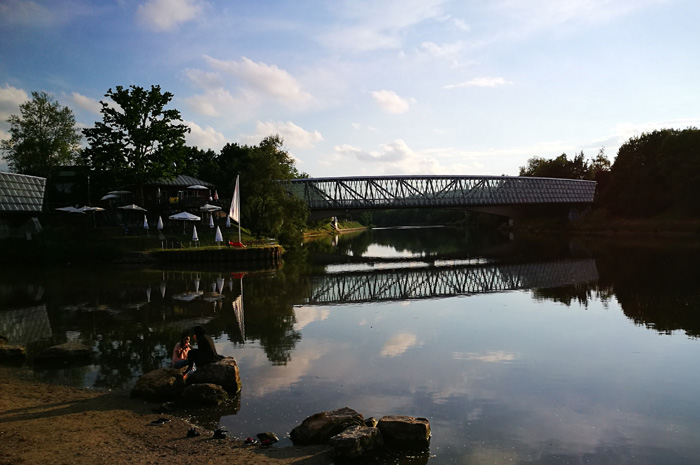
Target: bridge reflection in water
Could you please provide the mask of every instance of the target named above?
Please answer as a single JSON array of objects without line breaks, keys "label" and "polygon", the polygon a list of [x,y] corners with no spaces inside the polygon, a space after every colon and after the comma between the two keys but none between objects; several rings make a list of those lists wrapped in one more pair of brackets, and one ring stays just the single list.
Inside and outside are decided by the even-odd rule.
[{"label": "bridge reflection in water", "polygon": [[539,288],[551,288],[597,281],[598,275],[594,259],[572,259],[552,262],[507,264],[450,264],[393,269],[336,273],[315,276],[311,278],[311,293],[304,305],[324,305],[434,298]]}]

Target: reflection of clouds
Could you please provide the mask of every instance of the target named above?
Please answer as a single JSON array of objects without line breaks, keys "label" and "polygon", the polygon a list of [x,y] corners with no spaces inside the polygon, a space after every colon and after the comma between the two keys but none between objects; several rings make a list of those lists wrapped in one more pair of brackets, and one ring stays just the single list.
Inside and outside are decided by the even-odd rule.
[{"label": "reflection of clouds", "polygon": [[[281,390],[287,389],[309,373],[315,362],[323,357],[332,348],[321,345],[313,345],[308,347],[295,350],[291,361],[283,366],[272,366],[263,352],[255,353],[253,357],[239,358],[239,366],[245,366],[251,375],[244,380],[246,392],[256,396],[261,396]],[[244,374],[244,368],[242,367],[240,372]]]},{"label": "reflection of clouds", "polygon": [[515,360],[518,357],[513,353],[502,351],[486,351],[485,353],[465,352],[454,352],[452,355],[453,359],[458,360],[472,360],[495,363]]},{"label": "reflection of clouds", "polygon": [[391,337],[385,344],[380,353],[382,357],[395,357],[402,354],[411,347],[415,345],[418,337],[414,334],[408,333],[401,333]]},{"label": "reflection of clouds", "polygon": [[328,309],[316,307],[297,307],[295,310],[296,323],[294,325],[294,329],[298,331],[300,330],[312,322],[326,320],[330,313]]}]

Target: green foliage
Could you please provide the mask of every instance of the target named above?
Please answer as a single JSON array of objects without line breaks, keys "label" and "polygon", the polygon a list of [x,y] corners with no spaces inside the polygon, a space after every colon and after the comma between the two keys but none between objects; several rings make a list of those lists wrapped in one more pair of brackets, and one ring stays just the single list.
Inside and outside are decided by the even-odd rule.
[{"label": "green foliage", "polygon": [[696,202],[697,198],[683,197],[697,191],[697,186],[692,185],[697,178],[700,161],[696,156],[698,137],[698,132],[695,128],[682,131],[667,129],[645,133],[631,139],[620,147],[616,160],[611,169],[610,187],[604,192],[604,205],[608,206],[612,213],[625,216],[648,216],[660,213],[675,207],[687,206],[689,200]]},{"label": "green foliage", "polygon": [[190,129],[180,122],[180,111],[173,109],[164,109],[174,95],[168,92],[161,92],[160,86],[152,86],[149,90],[133,85],[126,89],[118,85],[113,92],[112,88],[105,94],[112,102],[101,101],[103,122],[95,122],[95,127],[82,130],[90,146],[84,151],[83,163],[99,174],[107,174],[115,178],[116,182],[128,181],[139,186],[142,193],[143,184],[164,178],[171,178],[182,172],[185,155],[184,136]]},{"label": "green foliage", "polygon": [[32,99],[20,105],[20,116],[13,115],[7,120],[10,124],[10,138],[0,142],[0,149],[5,152],[6,159],[11,170],[18,173],[46,177],[50,177],[54,171],[56,167],[71,164],[79,151],[80,134],[75,125],[75,120],[72,110],[61,105],[45,92],[32,92]]},{"label": "green foliage", "polygon": [[300,244],[308,212],[302,200],[289,196],[281,181],[297,178],[305,176],[296,169],[294,160],[283,147],[283,140],[277,135],[267,137],[257,146],[226,144],[218,155],[210,151],[206,152],[194,148],[189,152],[197,157],[187,165],[199,165],[197,173],[201,179],[205,179],[218,185],[220,196],[231,198],[235,187],[236,177],[239,176],[241,201],[242,224],[250,228],[257,237],[266,236],[278,238],[281,243],[289,246]]},{"label": "green foliage", "polygon": [[534,157],[529,159],[527,165],[520,168],[519,176],[575,179],[588,180],[594,180],[602,173],[610,170],[610,163],[606,156],[602,148],[596,157],[590,161],[586,160],[582,151],[569,160],[565,154],[550,160],[540,157]]}]

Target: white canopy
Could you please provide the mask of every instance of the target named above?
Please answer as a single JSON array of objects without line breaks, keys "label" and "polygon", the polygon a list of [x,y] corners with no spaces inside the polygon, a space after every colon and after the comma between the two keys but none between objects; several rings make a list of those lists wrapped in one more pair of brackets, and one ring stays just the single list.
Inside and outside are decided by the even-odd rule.
[{"label": "white canopy", "polygon": [[128,205],[120,206],[117,208],[126,210],[143,211],[148,211],[144,208],[134,204],[132,204]]},{"label": "white canopy", "polygon": [[182,212],[169,216],[169,219],[175,220],[192,221],[197,221],[201,219],[200,217],[192,214],[188,212]]},{"label": "white canopy", "polygon": [[195,189],[204,190],[208,190],[208,188],[206,186],[200,185],[195,184],[195,185],[188,186],[189,189]]},{"label": "white canopy", "polygon": [[200,211],[211,212],[220,210],[223,209],[219,206],[208,204],[206,204],[201,207],[200,206]]}]

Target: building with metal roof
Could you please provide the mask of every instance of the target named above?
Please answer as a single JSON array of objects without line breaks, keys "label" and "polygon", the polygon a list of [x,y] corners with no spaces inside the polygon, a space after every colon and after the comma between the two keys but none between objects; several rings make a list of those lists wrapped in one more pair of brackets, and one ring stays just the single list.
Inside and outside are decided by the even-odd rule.
[{"label": "building with metal roof", "polygon": [[40,231],[41,227],[36,216],[42,212],[43,208],[46,184],[46,178],[6,172],[0,172],[0,237],[23,236],[30,240],[32,233]]}]

